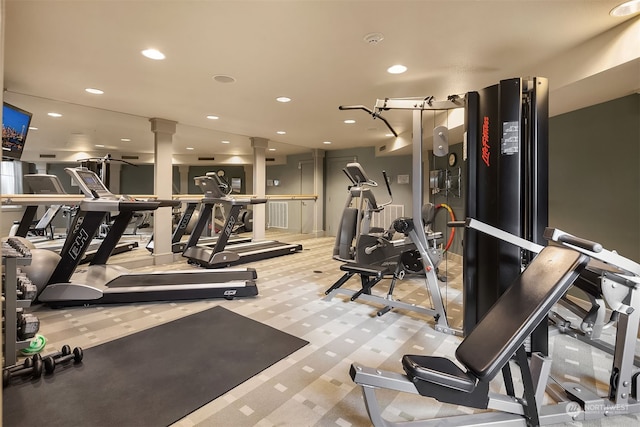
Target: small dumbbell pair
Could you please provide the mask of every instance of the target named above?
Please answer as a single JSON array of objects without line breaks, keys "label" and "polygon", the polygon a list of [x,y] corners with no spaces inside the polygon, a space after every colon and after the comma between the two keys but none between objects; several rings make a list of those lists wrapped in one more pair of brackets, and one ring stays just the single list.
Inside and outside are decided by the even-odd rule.
[{"label": "small dumbbell pair", "polygon": [[14,365],[3,369],[3,388],[9,385],[12,379],[20,377],[20,378],[31,377],[33,380],[41,377],[43,370],[43,359],[38,353],[30,358],[25,359],[23,363]]},{"label": "small dumbbell pair", "polygon": [[82,361],[83,357],[83,350],[79,347],[75,347],[72,351],[69,345],[64,345],[59,353],[58,352],[48,355],[43,358],[44,365],[44,369],[47,374],[53,373],[57,365],[65,364],[72,361],[77,364]]}]

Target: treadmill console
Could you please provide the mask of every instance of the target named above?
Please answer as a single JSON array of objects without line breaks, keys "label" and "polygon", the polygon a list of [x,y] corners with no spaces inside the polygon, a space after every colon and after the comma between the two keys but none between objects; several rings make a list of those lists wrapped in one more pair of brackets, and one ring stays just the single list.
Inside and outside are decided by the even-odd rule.
[{"label": "treadmill console", "polygon": [[59,179],[56,175],[44,174],[26,174],[24,177],[24,182],[33,194],[66,194],[66,193]]},{"label": "treadmill console", "polygon": [[65,168],[65,170],[79,186],[83,194],[87,197],[96,198],[96,197],[105,198],[116,198],[106,187],[98,176],[92,171],[82,168]]},{"label": "treadmill console", "polygon": [[205,195],[205,198],[225,198],[229,194],[231,189],[229,185],[220,177],[214,173],[207,173],[206,176],[195,177],[194,179],[197,186],[201,188]]}]

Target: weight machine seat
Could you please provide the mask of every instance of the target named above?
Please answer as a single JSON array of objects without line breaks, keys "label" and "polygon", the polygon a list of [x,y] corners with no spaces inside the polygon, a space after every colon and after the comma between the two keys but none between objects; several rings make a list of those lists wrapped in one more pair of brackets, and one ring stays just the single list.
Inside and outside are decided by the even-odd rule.
[{"label": "weight machine seat", "polygon": [[496,376],[527,338],[574,282],[587,265],[589,257],[570,248],[559,246],[547,246],[540,252],[523,272],[502,295],[458,347],[455,354],[457,359],[467,370],[466,372],[459,368],[450,360],[427,356],[405,355],[402,360],[403,366],[410,380],[414,382],[420,394],[438,398],[438,388],[461,391],[467,393],[472,393],[480,382],[486,385]]},{"label": "weight machine seat", "polygon": [[422,218],[425,226],[428,226],[434,222],[436,212],[435,207],[433,203],[425,203],[422,207],[421,212]]},{"label": "weight machine seat", "polygon": [[355,273],[366,276],[374,276],[380,278],[385,275],[394,273],[389,266],[376,265],[372,265],[353,263],[347,263],[340,266],[340,270],[347,272]]},{"label": "weight machine seat", "polygon": [[441,357],[429,356],[410,356],[404,355],[402,362],[405,370],[409,376],[453,389],[465,392],[471,392],[475,387],[477,381],[475,377],[468,372],[464,371],[449,359]]}]

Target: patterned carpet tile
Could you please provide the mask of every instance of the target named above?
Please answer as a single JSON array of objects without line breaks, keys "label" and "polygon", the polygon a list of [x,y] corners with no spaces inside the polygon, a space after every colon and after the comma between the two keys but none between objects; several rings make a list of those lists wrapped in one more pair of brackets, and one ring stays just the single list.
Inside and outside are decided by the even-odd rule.
[{"label": "patterned carpet tile", "polygon": [[[331,259],[334,238],[300,239],[304,251],[294,254],[247,264],[258,271],[259,296],[239,299],[149,303],[71,308],[60,310],[40,306],[34,309],[42,324],[41,331],[48,341],[45,353],[58,350],[65,344],[86,348],[220,305],[235,312],[309,341],[306,346],[176,423],[175,427],[212,426],[321,426],[359,427],[370,425],[360,390],[349,377],[349,367],[353,362],[401,373],[401,357],[405,354],[427,354],[452,358],[461,338],[434,331],[434,318],[413,311],[393,310],[379,317],[375,314],[383,305],[350,300],[342,295],[325,302],[325,290],[341,277],[340,263]],[[573,381],[595,388],[600,395],[607,392],[611,356],[565,335],[554,335],[550,342],[554,361],[552,373],[559,381]],[[397,421],[471,413],[469,408],[440,404],[436,400],[381,389],[378,396],[386,418]],[[440,266],[440,274],[446,276],[447,281],[439,283],[450,325],[460,328],[462,320],[462,270],[459,257],[451,256]],[[432,303],[423,277],[413,275],[398,282],[393,296],[398,300],[429,307]],[[632,416],[575,425],[638,425],[638,417]],[[390,282],[385,280],[373,288],[373,293],[385,297]],[[195,268],[179,260],[161,268],[170,269]],[[359,281],[353,279],[344,286],[354,290],[359,289]],[[607,330],[603,337],[612,343],[614,330]],[[498,392],[503,386],[499,380],[491,387]],[[211,332],[215,337],[215,324]]]}]

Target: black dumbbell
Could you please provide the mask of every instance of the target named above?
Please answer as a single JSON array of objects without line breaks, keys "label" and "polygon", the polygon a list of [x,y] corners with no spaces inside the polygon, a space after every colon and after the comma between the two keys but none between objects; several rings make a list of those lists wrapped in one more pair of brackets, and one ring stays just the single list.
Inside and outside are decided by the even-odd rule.
[{"label": "black dumbbell", "polygon": [[72,360],[76,363],[79,363],[83,358],[83,350],[79,347],[74,348],[72,352],[70,346],[64,345],[62,348],[61,352],[55,353],[44,357],[44,368],[46,373],[49,374],[53,373],[57,364],[61,364],[69,362]]},{"label": "black dumbbell", "polygon": [[43,367],[43,361],[39,354],[27,359],[20,365],[16,365],[3,369],[3,388],[10,384],[11,378],[31,376],[34,380],[38,378],[42,375]]},{"label": "black dumbbell", "polygon": [[10,366],[4,368],[4,370],[7,370],[11,372],[14,372],[20,369],[27,368],[29,368],[33,366],[34,362],[37,358],[41,358],[39,354],[37,354],[30,358],[25,358],[23,362],[20,364],[18,364]]}]

